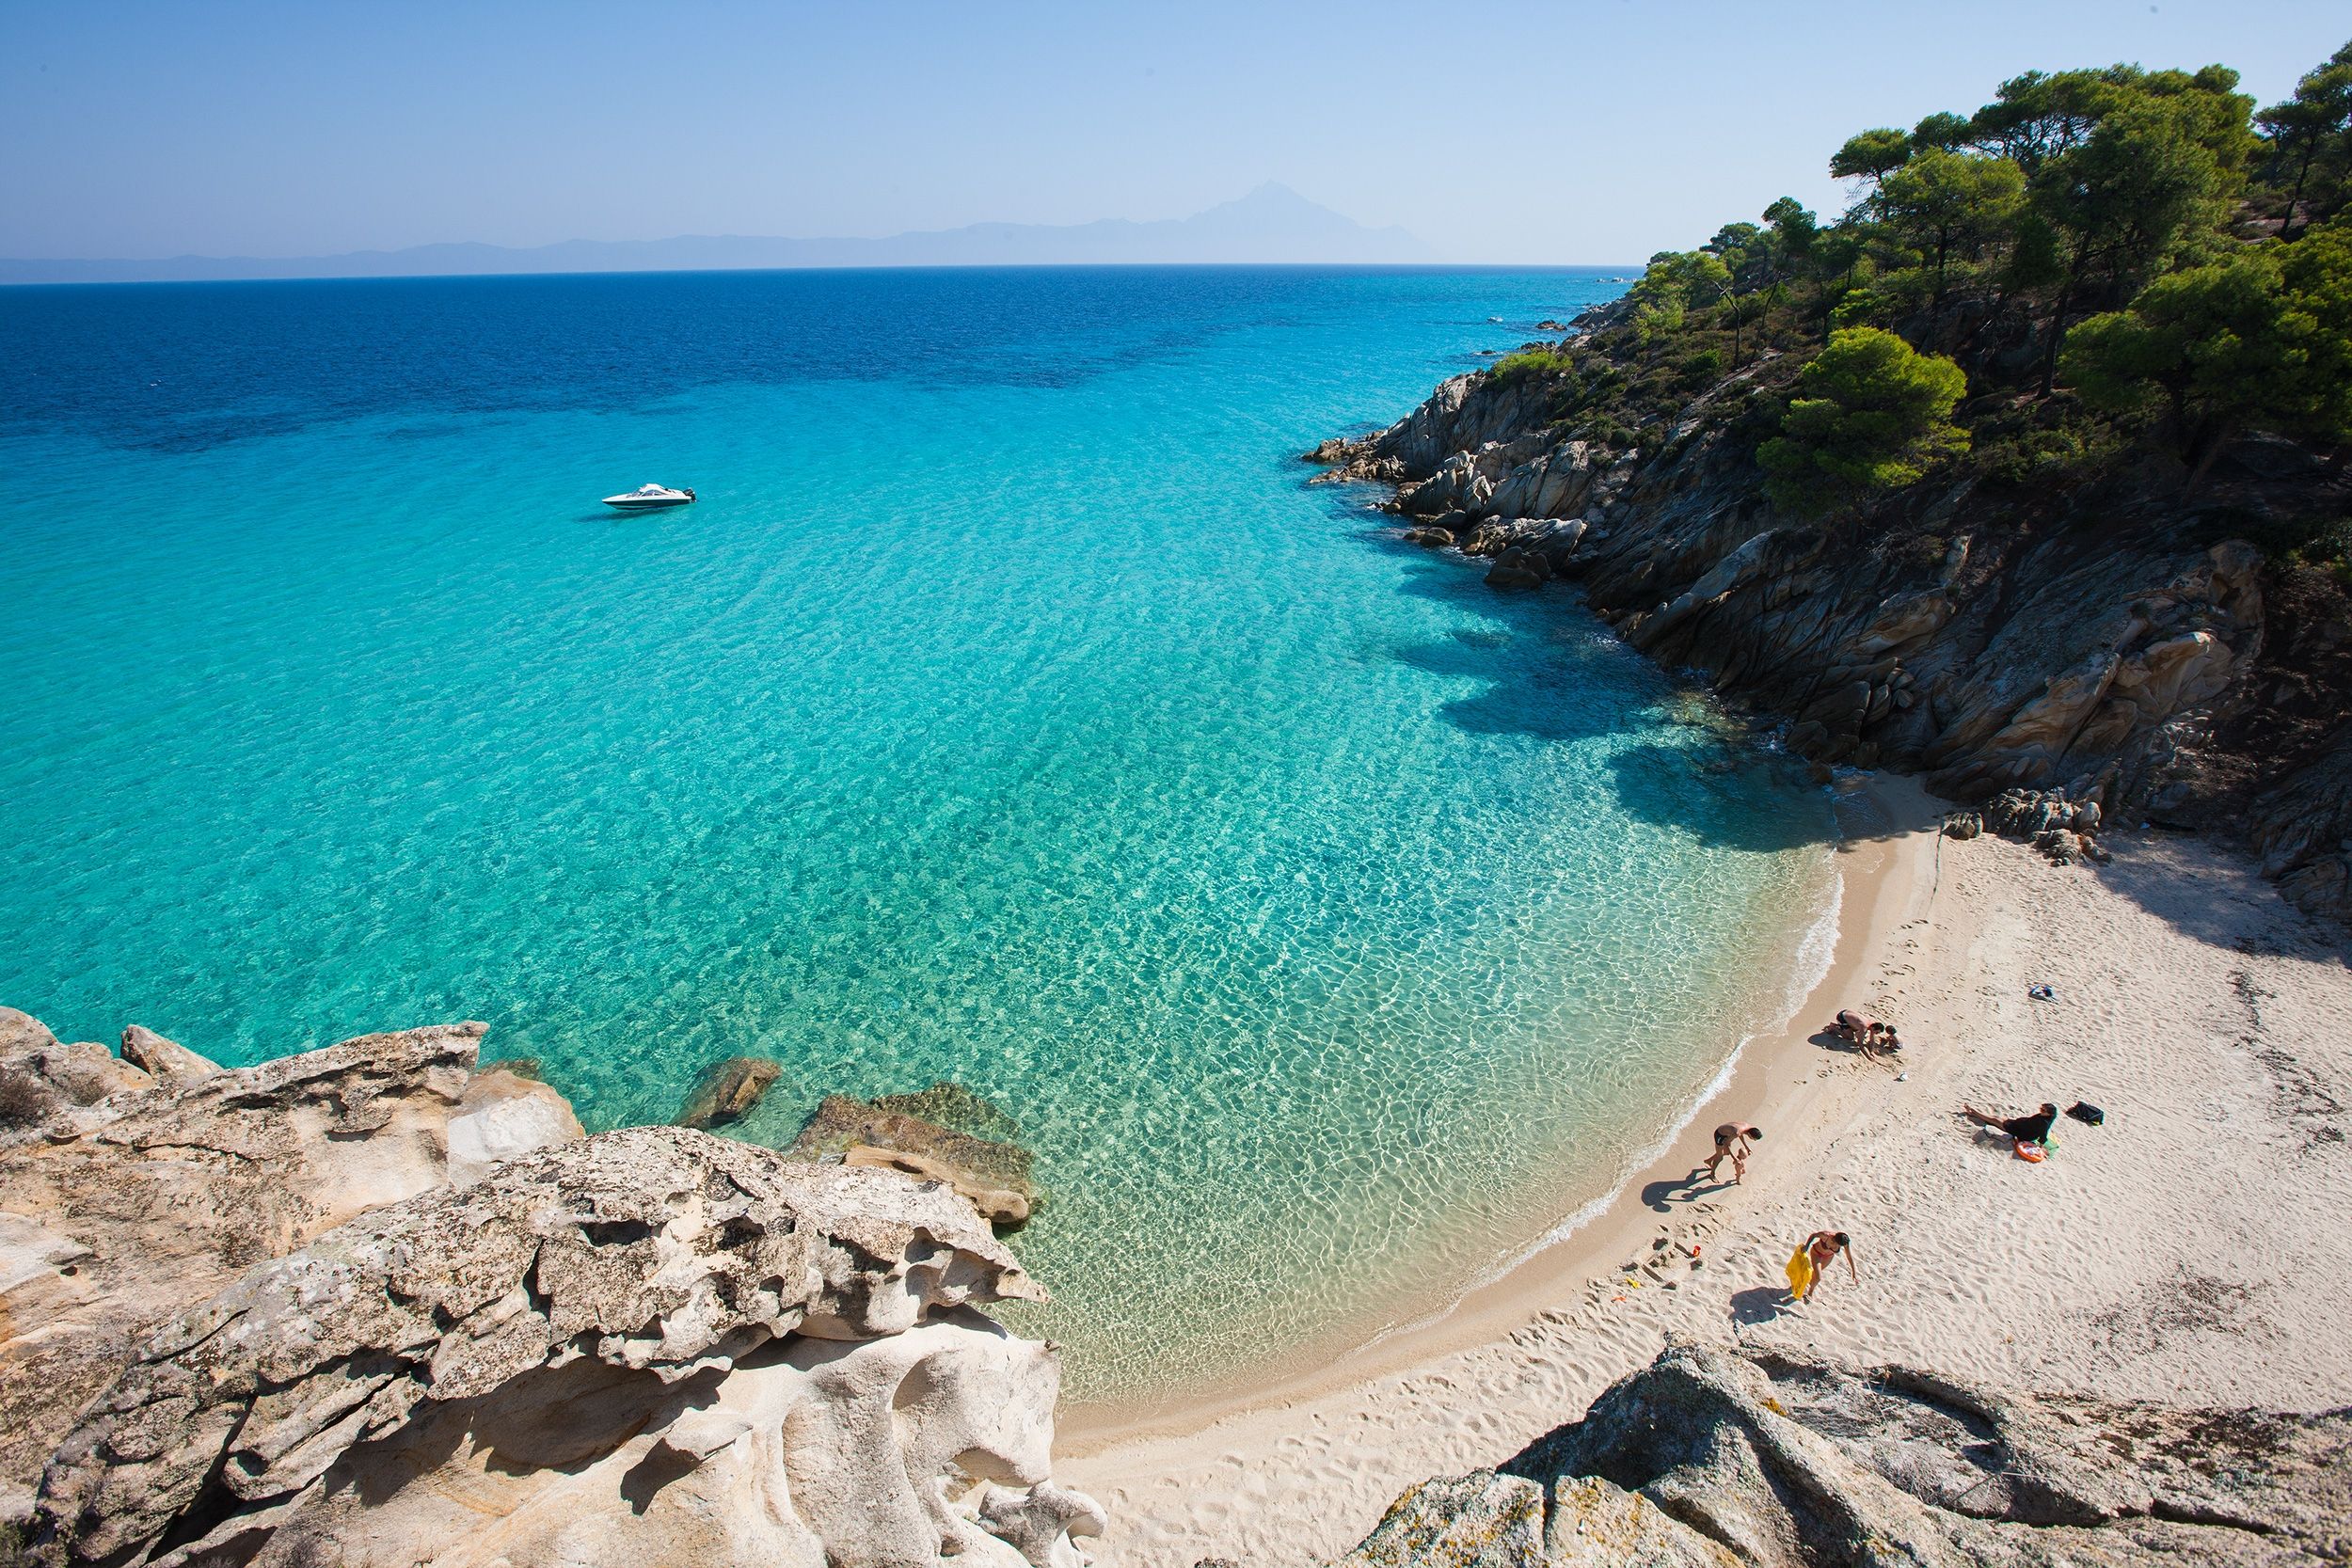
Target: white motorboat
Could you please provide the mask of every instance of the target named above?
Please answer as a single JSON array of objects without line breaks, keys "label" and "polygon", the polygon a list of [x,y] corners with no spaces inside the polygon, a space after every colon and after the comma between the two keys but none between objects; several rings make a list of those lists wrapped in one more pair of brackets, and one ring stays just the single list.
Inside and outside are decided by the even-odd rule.
[{"label": "white motorboat", "polygon": [[631,510],[656,509],[683,505],[695,501],[694,490],[675,488],[648,483],[633,492],[604,498],[604,504],[617,509]]}]

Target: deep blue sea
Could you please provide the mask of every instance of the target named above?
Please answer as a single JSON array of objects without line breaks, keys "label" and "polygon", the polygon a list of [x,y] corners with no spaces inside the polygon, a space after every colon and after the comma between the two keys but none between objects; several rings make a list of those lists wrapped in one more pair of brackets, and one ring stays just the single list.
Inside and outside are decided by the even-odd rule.
[{"label": "deep blue sea", "polygon": [[[671,1118],[702,1067],[735,1053],[773,1055],[785,1076],[742,1135],[786,1144],[818,1097],[968,1085],[1016,1119],[1050,1199],[1015,1246],[1059,1299],[1020,1322],[1064,1342],[1073,1396],[1133,1402],[1325,1352],[1439,1301],[1556,1227],[1673,1126],[1749,1030],[1779,1014],[1801,941],[1834,897],[1828,803],[1610,637],[1565,589],[1501,597],[1470,563],[1403,546],[1366,491],[1308,486],[1307,446],[1400,417],[1437,382],[1621,287],[1595,273],[1208,268],[694,275],[0,290],[0,996],[72,1037],[112,1038],[135,1021],[232,1064],[429,1021],[486,1020],[488,1055],[533,1057],[593,1129]],[[698,490],[691,509],[620,516],[596,499],[651,480]]]}]

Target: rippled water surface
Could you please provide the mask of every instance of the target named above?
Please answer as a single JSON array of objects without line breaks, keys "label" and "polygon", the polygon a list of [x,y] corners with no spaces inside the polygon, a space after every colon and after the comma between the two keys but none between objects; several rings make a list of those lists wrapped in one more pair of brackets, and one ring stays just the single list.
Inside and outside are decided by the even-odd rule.
[{"label": "rippled water surface", "polygon": [[[1298,1354],[1422,1309],[1541,1234],[1653,1142],[1780,996],[1800,933],[1827,899],[1826,809],[1604,634],[1565,592],[1501,598],[1468,565],[1400,546],[1360,492],[1308,487],[1300,449],[1402,414],[1436,381],[1618,287],[1594,274],[1176,269],[693,276],[0,291],[0,995],[72,1037],[109,1038],[134,1020],[235,1063],[423,1021],[485,1019],[492,1054],[534,1057],[594,1129],[671,1117],[698,1069],[739,1052],[773,1055],[785,1077],[744,1132],[784,1144],[818,1096],[969,1085],[1016,1119],[1050,1200],[1016,1246],[1059,1299],[1022,1323],[1065,1341],[1074,1394],[1129,1402]],[[698,489],[691,510],[616,517],[595,499],[651,479]]]}]

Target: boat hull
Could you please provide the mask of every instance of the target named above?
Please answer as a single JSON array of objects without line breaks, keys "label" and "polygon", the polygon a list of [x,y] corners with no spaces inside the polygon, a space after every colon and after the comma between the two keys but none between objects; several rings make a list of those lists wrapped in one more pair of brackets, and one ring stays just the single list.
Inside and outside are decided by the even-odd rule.
[{"label": "boat hull", "polygon": [[609,498],[602,503],[618,510],[629,511],[663,509],[691,504],[691,498],[681,497],[641,499],[630,498]]}]

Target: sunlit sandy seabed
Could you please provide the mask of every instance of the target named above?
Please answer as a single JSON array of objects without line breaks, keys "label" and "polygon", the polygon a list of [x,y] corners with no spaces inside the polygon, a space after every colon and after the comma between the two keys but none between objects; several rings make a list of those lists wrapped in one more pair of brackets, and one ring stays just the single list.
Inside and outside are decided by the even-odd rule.
[{"label": "sunlit sandy seabed", "polygon": [[[1770,757],[1736,749],[1563,593],[1500,597],[1468,565],[1395,543],[1360,492],[1308,487],[1305,446],[1400,415],[1437,380],[1614,290],[1591,275],[1172,269],[426,281],[0,292],[0,577],[9,745],[0,751],[0,995],[72,1037],[107,1038],[135,1020],[233,1063],[425,1021],[485,1019],[491,1054],[535,1057],[593,1129],[672,1117],[699,1068],[739,1052],[774,1055],[785,1077],[743,1133],[783,1144],[818,1096],[967,1084],[1016,1118],[1049,1201],[1016,1246],[1058,1300],[1020,1321],[1064,1342],[1074,1396],[1137,1400],[1295,1354],[1354,1306],[1365,1329],[1455,1289],[1550,1227],[1659,1137],[1748,1029],[1777,1012],[1801,935],[1829,898],[1828,809]],[[651,479],[698,489],[691,510],[617,517],[595,499]]]}]

